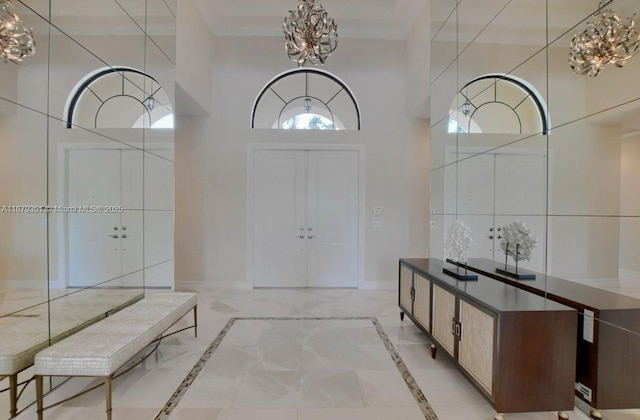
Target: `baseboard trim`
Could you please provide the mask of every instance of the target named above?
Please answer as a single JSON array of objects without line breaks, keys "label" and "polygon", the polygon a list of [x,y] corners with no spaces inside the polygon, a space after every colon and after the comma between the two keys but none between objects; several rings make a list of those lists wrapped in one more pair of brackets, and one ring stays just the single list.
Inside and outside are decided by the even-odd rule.
[{"label": "baseboard trim", "polygon": [[[253,285],[246,282],[216,282],[194,281],[175,281],[175,290],[180,291],[197,290],[201,291],[216,290],[249,290],[254,289]],[[358,290],[393,290],[397,288],[397,282],[364,282],[359,285]]]},{"label": "baseboard trim", "polygon": [[246,282],[217,282],[195,281],[183,281],[175,280],[175,291],[197,290],[201,291],[214,290],[249,290],[254,287]]}]

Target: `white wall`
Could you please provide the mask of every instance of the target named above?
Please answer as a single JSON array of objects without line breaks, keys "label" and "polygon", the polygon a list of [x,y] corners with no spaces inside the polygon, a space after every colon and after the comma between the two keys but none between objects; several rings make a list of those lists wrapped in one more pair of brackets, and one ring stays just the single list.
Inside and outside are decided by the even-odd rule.
[{"label": "white wall", "polygon": [[213,93],[211,87],[211,72],[213,56],[211,46],[213,42],[213,38],[201,15],[192,0],[180,0],[177,18],[176,42],[179,47],[176,52],[176,82],[178,86],[177,97],[179,103],[177,109],[183,115],[204,115],[209,113],[211,109],[211,99]]},{"label": "white wall", "polygon": [[640,231],[640,218],[627,216],[639,216],[640,210],[640,134],[635,136],[622,140],[621,181],[621,198],[620,211],[621,215],[626,216],[621,219],[620,226],[620,269],[638,272],[640,272]]},{"label": "white wall", "polygon": [[[339,48],[329,59],[325,69],[337,75],[352,89],[361,107],[362,131],[322,133],[316,132],[286,132],[275,130],[253,130],[249,128],[251,107],[259,91],[271,78],[294,65],[285,55],[281,38],[233,37],[215,37],[213,47],[212,98],[211,117],[179,118],[176,135],[176,284],[193,281],[211,284],[229,284],[247,287],[246,280],[247,245],[246,241],[247,147],[248,143],[338,143],[363,144],[366,148],[366,205],[365,288],[381,282],[393,288],[396,284],[398,259],[402,257],[423,257],[427,255],[428,130],[428,121],[410,119],[406,116],[407,90],[406,52],[404,41],[394,41],[341,39]],[[385,209],[383,229],[374,231],[371,227],[373,206],[381,206]]]},{"label": "white wall", "polygon": [[407,114],[413,117],[418,118],[429,119],[430,107],[430,54],[431,22],[430,7],[426,6],[423,10],[414,25],[407,38]]}]

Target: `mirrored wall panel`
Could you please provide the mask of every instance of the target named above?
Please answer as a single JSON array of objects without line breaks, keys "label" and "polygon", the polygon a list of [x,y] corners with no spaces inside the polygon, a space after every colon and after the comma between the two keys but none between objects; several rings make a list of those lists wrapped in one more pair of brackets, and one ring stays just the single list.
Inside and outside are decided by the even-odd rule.
[{"label": "mirrored wall panel", "polygon": [[[640,389],[635,378],[640,377],[640,268],[640,172],[640,89],[636,80],[640,70],[640,56],[636,56],[639,36],[628,20],[640,12],[640,3],[631,0],[593,1],[443,1],[432,1],[431,82],[431,258],[445,259],[449,228],[458,220],[470,229],[472,239],[466,263],[470,269],[575,309],[578,318],[575,393],[576,406],[594,418],[617,419],[640,418]],[[597,51],[588,47],[589,40],[616,47]]]},{"label": "mirrored wall panel", "polygon": [[66,1],[10,0],[24,24],[33,30],[35,54],[0,62],[0,173],[2,181],[0,194],[0,332],[0,418],[10,418],[35,401],[32,366],[36,352],[144,297],[146,288],[173,288],[173,177],[176,1],[112,0]]}]

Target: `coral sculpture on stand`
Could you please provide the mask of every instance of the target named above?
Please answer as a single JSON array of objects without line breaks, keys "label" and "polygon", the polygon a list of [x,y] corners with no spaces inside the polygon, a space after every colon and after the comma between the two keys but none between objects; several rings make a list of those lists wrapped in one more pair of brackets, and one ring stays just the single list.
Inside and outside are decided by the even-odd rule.
[{"label": "coral sculpture on stand", "polygon": [[[466,265],[471,245],[473,242],[471,235],[471,229],[460,220],[456,220],[449,228],[444,248],[444,256],[446,261],[455,263],[457,266],[455,271],[447,268],[443,268],[443,272],[460,280],[477,280],[477,275],[467,273],[467,269]],[[463,274],[460,271],[460,265],[463,265],[465,269]]]},{"label": "coral sculpture on stand", "polygon": [[[521,280],[528,279],[535,279],[535,275],[528,273],[526,274],[518,273],[518,265],[519,261],[529,261],[532,257],[532,251],[537,247],[537,239],[532,233],[532,229],[527,227],[524,222],[517,220],[507,225],[503,226],[503,236],[500,247],[505,254],[505,265],[504,269],[496,269],[499,273],[508,275]],[[507,266],[507,259],[509,255],[515,260],[515,272],[509,270]]]},{"label": "coral sculpture on stand", "polygon": [[470,247],[473,242],[470,228],[461,221],[457,220],[449,227],[444,249],[444,255],[446,259],[457,263],[459,262],[463,264],[467,262]]}]

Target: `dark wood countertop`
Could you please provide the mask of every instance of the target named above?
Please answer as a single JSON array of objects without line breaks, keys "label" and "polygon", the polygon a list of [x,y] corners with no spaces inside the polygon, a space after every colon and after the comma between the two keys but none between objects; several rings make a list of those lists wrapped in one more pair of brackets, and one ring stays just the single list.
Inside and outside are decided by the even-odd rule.
[{"label": "dark wood countertop", "polygon": [[[536,294],[540,296],[547,294],[553,300],[569,304],[573,303],[598,310],[640,309],[640,300],[638,299],[572,281],[534,272],[537,276],[535,280],[516,280],[496,273],[495,268],[505,266],[500,263],[486,259],[478,258],[470,258],[468,263],[469,268],[482,274]],[[532,271],[522,270],[526,272]]]},{"label": "dark wood countertop", "polygon": [[574,309],[513,286],[479,274],[477,281],[460,281],[442,272],[444,267],[456,269],[453,265],[437,259],[422,259],[400,259],[401,263],[406,265],[418,273],[429,279],[437,281],[450,289],[458,292],[463,296],[482,305],[496,312],[552,311],[573,311]]}]

